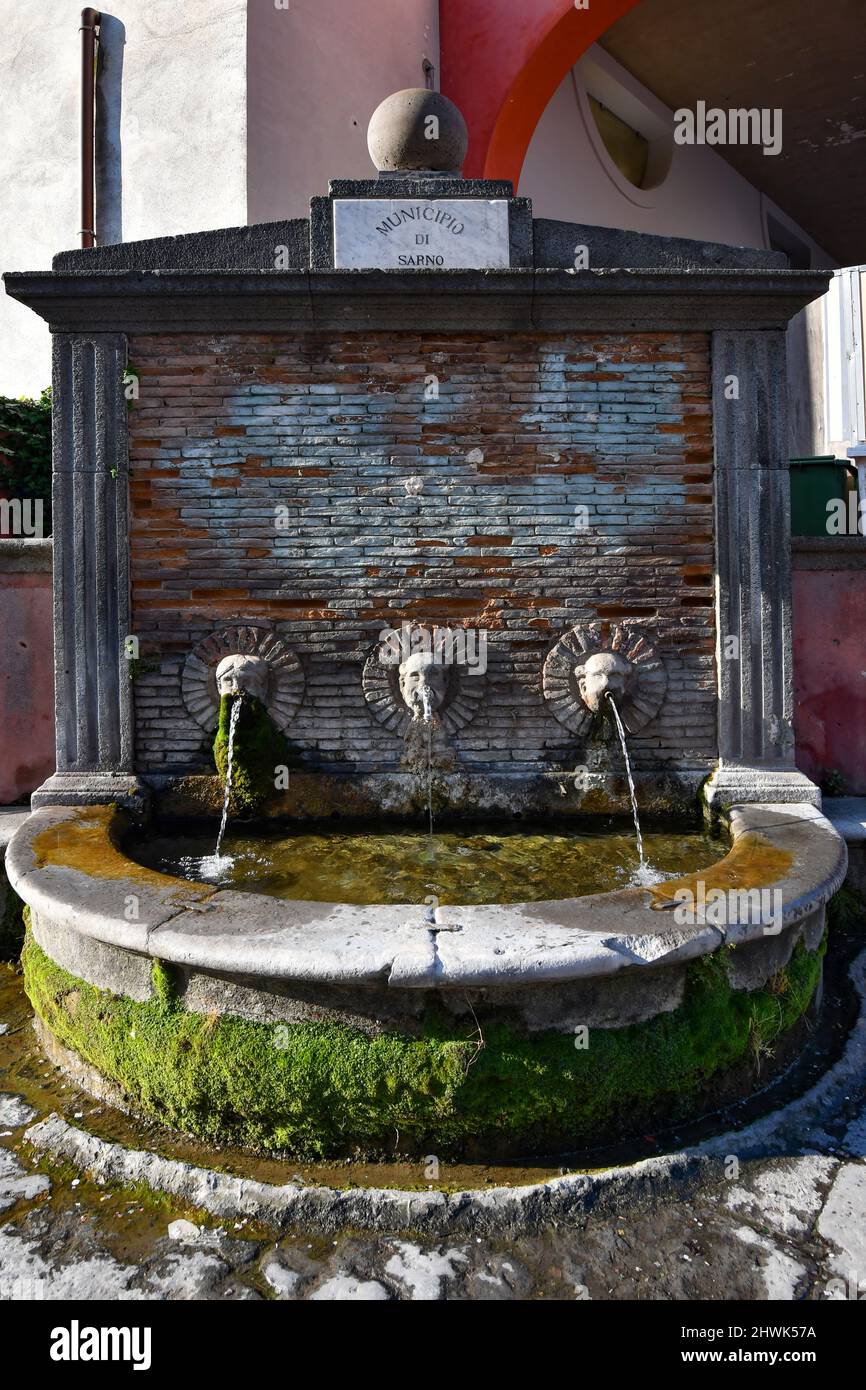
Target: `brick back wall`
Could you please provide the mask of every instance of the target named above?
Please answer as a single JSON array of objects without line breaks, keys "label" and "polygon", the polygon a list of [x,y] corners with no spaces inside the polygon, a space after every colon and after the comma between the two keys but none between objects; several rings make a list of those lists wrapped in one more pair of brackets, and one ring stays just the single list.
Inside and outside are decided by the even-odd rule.
[{"label": "brick back wall", "polygon": [[[130,410],[131,451],[133,630],[140,639],[144,672],[135,683],[137,762],[142,772],[210,768],[207,741],[182,706],[180,674],[187,651],[212,630],[242,619],[269,620],[291,641],[306,667],[306,698],[291,732],[304,765],[386,772],[399,767],[403,743],[371,718],[361,686],[362,663],[382,628],[408,619],[487,628],[489,672],[484,704],[473,722],[453,738],[458,769],[502,772],[575,766],[579,748],[548,710],[541,694],[541,665],[556,637],[578,621],[634,621],[654,633],[670,677],[667,699],[656,719],[631,741],[638,768],[703,768],[715,758],[712,454],[708,340],[704,334],[587,335],[409,333],[143,336],[130,341],[130,363],[140,376],[140,397]],[[276,507],[287,507],[290,529],[278,529]],[[576,524],[587,507],[588,529]]]}]

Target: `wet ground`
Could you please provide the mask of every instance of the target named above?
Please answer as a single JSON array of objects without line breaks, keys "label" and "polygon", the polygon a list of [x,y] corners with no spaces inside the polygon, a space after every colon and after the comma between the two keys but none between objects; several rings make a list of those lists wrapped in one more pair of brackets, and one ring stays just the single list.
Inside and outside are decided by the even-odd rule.
[{"label": "wet ground", "polygon": [[[500,1236],[439,1239],[344,1230],[334,1235],[276,1231],[247,1219],[220,1223],[149,1190],[94,1182],[68,1165],[41,1160],[22,1139],[27,1125],[49,1113],[62,1113],[71,1123],[134,1147],[167,1147],[165,1138],[76,1092],[39,1054],[19,976],[0,966],[0,1297],[15,1299],[464,1299],[827,1300],[866,1295],[866,1086],[847,1095],[833,1120],[784,1156],[739,1163],[733,1154],[724,1177],[603,1203],[570,1223]],[[257,1175],[272,1182],[299,1178],[341,1186],[387,1182],[417,1189],[543,1180],[559,1168],[445,1169],[435,1184],[425,1172],[404,1164],[307,1169],[247,1159]],[[210,1154],[190,1141],[171,1140],[171,1154],[237,1171],[238,1155]]]}]

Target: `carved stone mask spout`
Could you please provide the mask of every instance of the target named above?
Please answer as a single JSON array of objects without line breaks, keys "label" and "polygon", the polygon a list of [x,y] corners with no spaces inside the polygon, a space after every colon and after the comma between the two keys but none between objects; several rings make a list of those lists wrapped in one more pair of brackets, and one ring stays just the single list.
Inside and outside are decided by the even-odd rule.
[{"label": "carved stone mask spout", "polygon": [[629,660],[615,652],[597,652],[588,658],[584,664],[575,669],[580,695],[587,707],[594,712],[602,710],[609,695],[619,702],[626,694],[632,679],[634,668]]},{"label": "carved stone mask spout", "polygon": [[215,673],[218,692],[220,697],[244,694],[251,696],[266,704],[268,695],[269,667],[267,661],[260,657],[236,654],[225,657],[218,665]]},{"label": "carved stone mask spout", "polygon": [[435,662],[430,654],[416,652],[399,666],[399,689],[404,702],[411,712],[414,719],[429,721],[434,713],[442,706],[447,688],[447,671],[443,665]]}]

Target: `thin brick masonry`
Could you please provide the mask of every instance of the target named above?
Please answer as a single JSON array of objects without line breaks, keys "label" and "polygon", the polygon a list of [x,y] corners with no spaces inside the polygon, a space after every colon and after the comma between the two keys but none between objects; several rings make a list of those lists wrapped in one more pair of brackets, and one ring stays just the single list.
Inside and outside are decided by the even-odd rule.
[{"label": "thin brick masonry", "polygon": [[306,667],[306,698],[290,732],[300,760],[309,767],[396,771],[403,745],[369,714],[361,684],[362,663],[382,629],[408,619],[480,627],[488,631],[488,675],[482,711],[452,739],[458,768],[502,772],[575,766],[575,743],[547,709],[541,694],[541,663],[556,638],[575,622],[634,621],[650,629],[668,667],[668,695],[659,715],[632,742],[638,768],[703,769],[715,758],[712,446],[708,340],[705,334],[445,334],[377,333],[141,337],[129,342],[130,364],[140,376],[139,398],[130,409],[132,613],[143,665],[135,686],[137,760],[143,771],[211,768],[206,740],[184,711],[179,678],[186,652],[210,631],[240,619],[273,622],[292,644]]}]

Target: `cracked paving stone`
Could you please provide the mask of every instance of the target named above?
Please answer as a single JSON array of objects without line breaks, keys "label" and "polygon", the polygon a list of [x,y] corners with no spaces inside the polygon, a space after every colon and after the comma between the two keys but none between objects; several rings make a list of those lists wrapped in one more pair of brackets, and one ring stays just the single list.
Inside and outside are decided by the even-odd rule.
[{"label": "cracked paving stone", "polygon": [[733,1232],[735,1238],[754,1251],[754,1261],[764,1285],[764,1298],[773,1301],[792,1301],[796,1299],[799,1288],[808,1275],[807,1267],[782,1250],[771,1240],[757,1233],[750,1227],[741,1227]]},{"label": "cracked paving stone", "polygon": [[35,1118],[38,1112],[16,1095],[5,1093],[0,1095],[0,1125],[18,1128],[28,1124]]},{"label": "cracked paving stone", "polygon": [[40,1292],[20,1295],[51,1300],[159,1300],[186,1301],[224,1297],[222,1283],[255,1256],[257,1247],[227,1240],[219,1257],[211,1251],[173,1248],[163,1235],[133,1263],[123,1261],[102,1247],[93,1220],[77,1207],[56,1213],[43,1206],[0,1229],[0,1277],[4,1286],[37,1288]]},{"label": "cracked paving stone", "polygon": [[209,1297],[231,1271],[225,1261],[211,1253],[202,1251],[174,1252],[153,1261],[149,1259],[144,1268],[144,1282],[148,1292],[147,1296],[152,1298],[165,1297],[172,1300],[191,1301]]},{"label": "cracked paving stone", "polygon": [[390,1299],[390,1293],[383,1284],[375,1280],[364,1281],[347,1274],[336,1274],[328,1279],[308,1296],[310,1301],[385,1301]]},{"label": "cracked paving stone", "polygon": [[42,1174],[27,1172],[12,1153],[4,1149],[0,1149],[0,1211],[5,1211],[21,1200],[29,1201],[50,1190],[51,1185],[48,1177]]},{"label": "cracked paving stone", "polygon": [[404,1287],[412,1301],[435,1301],[444,1297],[444,1284],[456,1277],[458,1267],[467,1263],[467,1254],[462,1250],[452,1249],[444,1253],[422,1251],[419,1246],[408,1242],[398,1242],[395,1247],[395,1252],[384,1266],[384,1271]]},{"label": "cracked paving stone", "polygon": [[842,1166],[837,1175],[818,1220],[817,1231],[822,1238],[836,1247],[836,1252],[829,1257],[828,1265],[835,1274],[845,1278],[853,1274],[858,1281],[866,1279],[866,1165],[847,1164]]},{"label": "cracked paving stone", "polygon": [[733,1212],[786,1237],[803,1237],[808,1235],[821,1208],[824,1190],[828,1187],[837,1164],[833,1159],[818,1154],[804,1157],[773,1161],[753,1175],[749,1174],[726,1194],[725,1206]]}]

